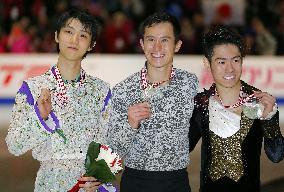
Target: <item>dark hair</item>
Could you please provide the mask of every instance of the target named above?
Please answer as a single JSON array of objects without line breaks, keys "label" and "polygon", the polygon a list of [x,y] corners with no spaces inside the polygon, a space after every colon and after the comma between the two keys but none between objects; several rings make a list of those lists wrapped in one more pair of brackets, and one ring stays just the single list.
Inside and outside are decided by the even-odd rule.
[{"label": "dark hair", "polygon": [[151,27],[156,24],[168,22],[173,26],[173,29],[176,43],[179,39],[181,31],[181,27],[176,17],[173,16],[165,12],[157,12],[147,17],[141,25],[140,28],[140,34],[143,38],[145,31],[145,29]]},{"label": "dark hair", "polygon": [[[78,19],[86,30],[90,32],[91,36],[91,47],[93,46],[95,42],[97,37],[98,29],[97,22],[94,16],[93,16],[86,10],[81,10],[77,8],[71,8],[71,9],[63,13],[58,20],[56,26],[56,30],[58,36],[62,27],[66,26],[68,20],[71,19]],[[83,57],[84,58],[85,58],[89,51],[87,51]],[[59,46],[57,43],[57,50],[59,53]]]},{"label": "dark hair", "polygon": [[213,55],[213,50],[215,46],[225,44],[230,44],[234,45],[238,47],[242,58],[245,57],[246,53],[246,47],[243,39],[239,33],[231,28],[227,26],[215,26],[210,29],[208,33],[205,34],[202,41],[204,54],[210,63]]}]

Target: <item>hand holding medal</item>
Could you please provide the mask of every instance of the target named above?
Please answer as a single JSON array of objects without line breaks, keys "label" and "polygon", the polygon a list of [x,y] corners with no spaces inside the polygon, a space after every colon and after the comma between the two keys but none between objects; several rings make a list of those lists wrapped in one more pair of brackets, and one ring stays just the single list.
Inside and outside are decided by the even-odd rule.
[{"label": "hand holding medal", "polygon": [[142,121],[150,117],[153,112],[153,107],[151,111],[151,107],[150,105],[152,98],[157,98],[159,99],[163,97],[163,92],[162,94],[161,90],[157,87],[169,81],[174,77],[175,74],[175,70],[172,66],[171,72],[168,79],[160,82],[155,83],[151,83],[147,81],[147,69],[145,66],[141,71],[141,78],[142,96],[142,100],[145,102],[135,104],[129,107],[128,110],[128,121],[131,127],[137,129]]},{"label": "hand holding medal", "polygon": [[42,118],[42,119],[46,120],[50,113],[52,109],[51,98],[50,90],[45,88],[46,89],[41,89],[41,93],[40,96],[37,101],[38,106],[40,114],[40,115]]},{"label": "hand holding medal", "polygon": [[[222,105],[226,108],[236,108],[242,106],[242,109],[245,116],[251,119],[259,119],[266,116],[268,114],[267,112],[263,113],[264,111],[264,107],[262,103],[263,102],[260,102],[261,97],[263,97],[264,96],[262,92],[256,92],[248,96],[244,97],[243,95],[242,86],[241,88],[239,98],[237,102],[235,104],[228,106],[223,105],[222,101],[219,95],[218,94],[217,89],[215,89],[215,93],[216,95],[219,99]],[[273,109],[273,105],[274,105],[273,103],[272,107]]]},{"label": "hand holding medal", "polygon": [[276,98],[273,96],[265,92],[255,91],[257,92],[254,92],[255,97],[258,99],[259,103],[262,107],[263,108],[262,113],[261,119],[262,118],[267,118],[267,115],[271,113],[274,109],[276,102]]},{"label": "hand holding medal", "polygon": [[252,97],[252,98],[248,100],[248,101],[243,104],[243,111],[244,115],[251,119],[258,119],[262,117],[263,111],[263,106],[256,97]]},{"label": "hand holding medal", "polygon": [[142,120],[144,120],[150,117],[151,115],[151,111],[150,106],[148,102],[144,102],[142,103],[137,103],[133,105],[131,105],[128,109],[128,121],[131,127],[136,129],[140,127],[139,126]]},{"label": "hand holding medal", "polygon": [[[48,89],[42,89],[41,92],[41,94],[36,103],[34,106],[35,111],[40,123],[41,123],[45,130],[50,133],[58,133],[61,138],[62,138],[64,143],[68,142],[67,141],[67,139],[62,130],[63,129],[60,129],[59,121],[57,117],[53,111],[52,110],[52,106],[50,90]],[[48,116],[50,116],[54,124],[54,126],[50,126],[45,122],[48,118]]]},{"label": "hand holding medal", "polygon": [[255,91],[253,95],[254,95],[254,98],[245,103],[243,109],[244,114],[248,117],[252,119],[262,119],[267,118],[268,114],[270,114],[274,109],[274,108],[276,101],[275,97],[265,92],[257,91]]}]

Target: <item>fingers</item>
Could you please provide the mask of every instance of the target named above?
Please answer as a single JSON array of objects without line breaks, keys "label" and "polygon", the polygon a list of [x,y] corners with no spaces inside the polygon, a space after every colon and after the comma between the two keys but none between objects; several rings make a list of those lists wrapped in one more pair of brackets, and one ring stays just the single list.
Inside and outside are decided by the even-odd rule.
[{"label": "fingers", "polygon": [[51,97],[50,90],[45,88],[43,89],[41,89],[41,93],[42,99],[44,102],[48,102],[51,101]]},{"label": "fingers", "polygon": [[84,188],[85,191],[90,192],[94,192],[98,189],[101,184],[101,183],[97,181],[94,177],[82,177],[78,180],[82,181],[86,181],[86,183],[84,184],[80,184],[79,186],[80,188]]},{"label": "fingers", "polygon": [[51,94],[49,89],[43,88],[45,89],[41,89],[41,92],[40,96],[37,101],[38,106],[40,114],[40,115],[44,120],[47,119],[48,116],[51,111],[52,107],[51,100]]},{"label": "fingers", "polygon": [[270,96],[271,97],[267,97],[265,96],[260,99],[260,100],[263,105],[270,105],[274,106],[274,105],[276,101],[276,99],[275,98]]},{"label": "fingers", "polygon": [[265,104],[265,103],[269,104],[273,104],[274,105],[276,101],[276,98],[275,97],[271,95],[266,92],[255,92],[254,94],[261,102],[261,103]]},{"label": "fingers", "polygon": [[49,89],[43,88],[45,89],[41,89],[41,93],[39,98],[38,99],[38,104],[45,104],[47,102],[51,102],[51,95]]},{"label": "fingers", "polygon": [[128,119],[130,126],[134,128],[138,128],[141,121],[150,117],[151,115],[151,111],[149,103],[145,102],[143,103],[138,103],[133,105],[128,108]]},{"label": "fingers", "polygon": [[128,113],[132,114],[131,115],[135,114],[135,116],[142,116],[146,114],[150,114],[151,111],[150,106],[147,102],[143,102],[145,103],[138,103],[133,105],[128,108]]},{"label": "fingers", "polygon": [[275,97],[271,95],[266,92],[258,92],[260,91],[254,93],[254,94],[258,99],[260,102],[264,107],[264,115],[272,111],[273,110],[273,106],[274,106],[276,102],[276,98]]},{"label": "fingers", "polygon": [[80,178],[79,181],[93,182],[96,182],[98,180],[96,178],[92,177],[84,177],[84,176]]},{"label": "fingers", "polygon": [[94,192],[99,188],[100,184],[99,182],[87,182],[84,184],[79,184],[79,187],[82,188],[87,192]]}]

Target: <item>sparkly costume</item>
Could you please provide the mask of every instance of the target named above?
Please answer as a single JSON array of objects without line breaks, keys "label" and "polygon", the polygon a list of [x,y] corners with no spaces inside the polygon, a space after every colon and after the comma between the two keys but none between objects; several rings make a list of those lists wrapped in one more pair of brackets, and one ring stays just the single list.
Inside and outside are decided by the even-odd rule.
[{"label": "sparkly costume", "polygon": [[[112,93],[112,108],[110,117],[109,136],[109,145],[124,157],[125,166],[136,170],[149,171],[172,171],[186,168],[189,161],[188,133],[189,127],[189,123],[193,109],[193,99],[197,92],[197,80],[196,76],[180,69],[176,69],[175,74],[166,86],[159,86],[153,89],[150,94],[147,89],[147,96],[146,100],[150,103],[150,107],[152,112],[151,117],[142,121],[138,129],[131,128],[128,122],[128,116],[127,112],[129,106],[140,102],[145,101],[145,94],[141,81],[143,70],[134,74],[114,87]],[[146,191],[143,185],[141,189],[136,190]]]},{"label": "sparkly costume", "polygon": [[[110,95],[109,85],[103,81],[94,77],[87,75],[81,68],[81,75],[78,82],[65,83],[66,89],[66,104],[62,107],[57,96],[60,89],[54,70],[57,67],[53,66],[49,71],[42,75],[25,81],[16,96],[16,104],[14,105],[10,127],[6,139],[9,151],[15,155],[20,155],[31,149],[34,158],[40,161],[40,165],[35,184],[35,191],[38,192],[65,192],[70,189],[85,172],[84,167],[85,157],[89,143],[93,140],[104,144],[106,132],[105,126],[108,118],[108,106]],[[59,130],[62,132],[53,132],[47,129],[49,127],[54,127],[56,122],[51,114],[46,121],[42,120],[39,115],[36,102],[41,92],[42,87],[51,90],[52,100],[52,111],[59,120]],[[63,141],[66,137],[66,142]]]},{"label": "sparkly costume", "polygon": [[[228,191],[232,192],[247,191],[251,191],[255,192],[260,191],[260,157],[263,138],[264,138],[264,149],[269,159],[274,162],[278,162],[282,160],[284,156],[284,139],[281,134],[279,124],[279,111],[269,120],[250,119],[243,114],[239,116],[227,110],[214,99],[215,86],[213,85],[210,89],[198,94],[195,98],[195,108],[192,116],[189,134],[190,148],[190,152],[194,148],[201,136],[202,137],[201,158],[201,176],[200,191],[204,192],[213,191],[223,192]],[[249,85],[242,81],[243,92],[247,95],[252,94],[257,89]]]}]

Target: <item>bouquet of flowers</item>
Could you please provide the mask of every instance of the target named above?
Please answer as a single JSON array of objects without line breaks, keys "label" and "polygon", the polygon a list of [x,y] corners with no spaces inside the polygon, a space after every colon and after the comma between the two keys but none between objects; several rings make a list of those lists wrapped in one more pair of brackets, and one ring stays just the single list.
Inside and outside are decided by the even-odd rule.
[{"label": "bouquet of flowers", "polygon": [[[103,145],[93,142],[92,141],[89,145],[85,161],[85,168],[86,172],[84,176],[96,177],[95,178],[102,183],[107,183],[111,182],[115,180],[115,174],[116,174],[122,170],[122,161],[121,159],[116,153],[112,152],[112,150],[109,146]],[[83,184],[86,182],[82,181],[78,181],[69,192],[78,192],[80,188],[79,189],[79,184]],[[108,190],[102,186],[97,190],[100,191],[105,191],[107,192]]]}]

